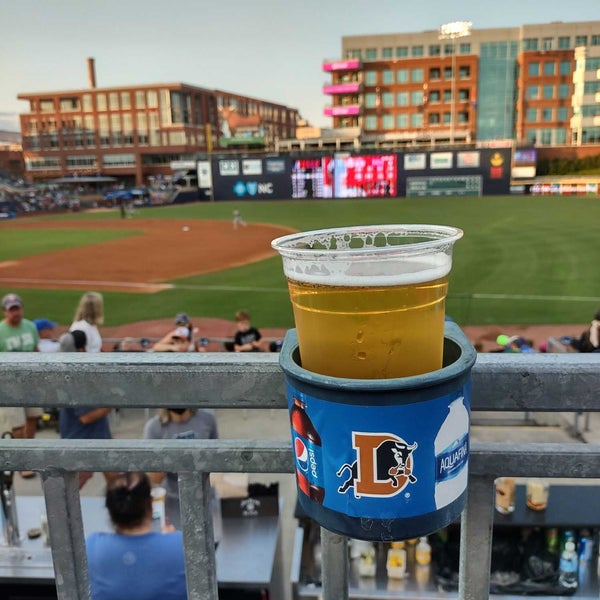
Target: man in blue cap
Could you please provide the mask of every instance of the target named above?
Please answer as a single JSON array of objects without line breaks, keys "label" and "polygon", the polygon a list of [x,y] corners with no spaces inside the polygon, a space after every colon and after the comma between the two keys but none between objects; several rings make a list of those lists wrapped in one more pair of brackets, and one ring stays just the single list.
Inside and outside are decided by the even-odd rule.
[{"label": "man in blue cap", "polygon": [[60,344],[56,337],[56,329],[57,323],[56,323],[44,318],[33,319],[37,329],[39,337],[38,350],[41,352],[58,352]]}]

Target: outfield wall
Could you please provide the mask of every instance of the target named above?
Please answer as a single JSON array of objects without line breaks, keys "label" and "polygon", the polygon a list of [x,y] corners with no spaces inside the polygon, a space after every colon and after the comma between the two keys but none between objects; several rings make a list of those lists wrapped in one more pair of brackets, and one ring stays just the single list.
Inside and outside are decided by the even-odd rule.
[{"label": "outfield wall", "polygon": [[318,154],[250,154],[246,155],[218,154],[201,158],[197,163],[199,195],[202,199],[212,187],[214,200],[267,199],[296,198],[356,198],[505,195],[510,193],[511,148],[484,148],[478,149],[420,150],[407,152],[352,153]]}]

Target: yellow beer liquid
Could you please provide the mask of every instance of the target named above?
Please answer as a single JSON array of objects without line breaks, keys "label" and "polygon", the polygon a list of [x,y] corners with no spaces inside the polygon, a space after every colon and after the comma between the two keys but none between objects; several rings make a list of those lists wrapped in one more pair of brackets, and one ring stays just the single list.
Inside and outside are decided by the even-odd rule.
[{"label": "yellow beer liquid", "polygon": [[371,287],[327,286],[300,282],[288,279],[303,368],[320,374],[338,377],[364,379],[378,379],[402,377],[427,373],[441,368],[442,364],[445,299],[447,292],[447,276],[433,281],[407,285]]}]

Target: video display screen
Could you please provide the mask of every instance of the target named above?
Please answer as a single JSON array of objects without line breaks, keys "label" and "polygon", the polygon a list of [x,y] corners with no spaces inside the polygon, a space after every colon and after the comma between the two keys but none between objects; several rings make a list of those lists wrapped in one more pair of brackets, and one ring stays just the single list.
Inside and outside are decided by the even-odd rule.
[{"label": "video display screen", "polygon": [[323,190],[323,157],[309,158],[295,160],[292,164],[292,198],[325,198]]},{"label": "video display screen", "polygon": [[323,190],[326,197],[347,198],[392,197],[397,195],[397,156],[393,154],[385,155],[359,155],[339,154],[332,157],[323,158],[324,174]]}]

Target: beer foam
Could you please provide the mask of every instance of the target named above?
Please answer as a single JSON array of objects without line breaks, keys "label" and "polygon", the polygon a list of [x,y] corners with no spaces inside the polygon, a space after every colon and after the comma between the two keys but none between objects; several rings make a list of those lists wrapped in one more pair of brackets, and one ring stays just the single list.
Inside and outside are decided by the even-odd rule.
[{"label": "beer foam", "polygon": [[410,285],[434,280],[447,276],[451,269],[453,243],[462,236],[462,231],[451,227],[420,225],[389,225],[315,231],[285,236],[272,241],[272,246],[282,255],[285,277],[299,282],[320,285],[351,287],[364,287]]},{"label": "beer foam", "polygon": [[309,265],[304,261],[289,259],[284,259],[284,272],[287,278],[304,283],[332,286],[351,287],[368,287],[410,285],[435,280],[447,276],[451,269],[451,256],[441,253],[436,255],[419,257],[418,260],[404,261],[369,260],[361,261],[315,261]]}]

